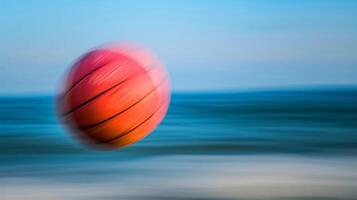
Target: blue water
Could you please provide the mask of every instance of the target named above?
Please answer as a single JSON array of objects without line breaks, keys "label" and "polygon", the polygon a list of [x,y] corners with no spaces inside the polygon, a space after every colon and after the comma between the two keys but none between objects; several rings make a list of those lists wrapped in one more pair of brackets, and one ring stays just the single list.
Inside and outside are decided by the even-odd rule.
[{"label": "blue water", "polygon": [[0,97],[0,193],[7,199],[49,199],[183,199],[357,199],[357,156],[357,89],[326,89],[322,90],[312,89],[310,90],[297,90],[221,93],[181,93],[173,95],[169,111],[161,125],[145,139],[124,149],[115,151],[101,151],[90,149],[72,136],[57,120],[53,107],[53,97],[48,96],[24,97]]}]

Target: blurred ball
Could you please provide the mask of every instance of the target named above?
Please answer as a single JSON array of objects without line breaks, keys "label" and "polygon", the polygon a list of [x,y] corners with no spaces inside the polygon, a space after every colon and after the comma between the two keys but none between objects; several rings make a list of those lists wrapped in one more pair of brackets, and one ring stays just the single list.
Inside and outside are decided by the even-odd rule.
[{"label": "blurred ball", "polygon": [[148,135],[163,119],[167,111],[170,100],[170,87],[168,75],[164,67],[156,57],[150,52],[144,48],[133,45],[113,45],[95,49],[82,56],[71,68],[66,76],[59,96],[57,100],[57,108],[62,121],[70,127],[76,135],[88,143],[93,144],[97,147],[120,148],[136,142]]}]

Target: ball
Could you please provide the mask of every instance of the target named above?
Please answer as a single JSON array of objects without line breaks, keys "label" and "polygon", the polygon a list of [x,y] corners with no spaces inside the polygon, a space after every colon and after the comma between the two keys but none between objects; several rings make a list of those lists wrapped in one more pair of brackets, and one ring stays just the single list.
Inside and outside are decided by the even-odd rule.
[{"label": "ball", "polygon": [[57,99],[57,108],[60,118],[70,129],[74,134],[87,144],[91,144],[91,146],[114,149],[124,147],[140,140],[146,136],[155,129],[165,116],[170,102],[170,82],[168,74],[163,65],[150,51],[142,47],[130,44],[120,45],[108,45],[94,49],[79,58],[69,70],[65,76],[62,84],[60,93]]}]

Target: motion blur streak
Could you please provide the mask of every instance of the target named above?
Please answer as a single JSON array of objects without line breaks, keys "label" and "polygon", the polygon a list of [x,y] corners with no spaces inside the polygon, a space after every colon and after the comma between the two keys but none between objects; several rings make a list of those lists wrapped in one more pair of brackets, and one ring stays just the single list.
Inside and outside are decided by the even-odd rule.
[{"label": "motion blur streak", "polygon": [[1,199],[34,199],[39,200],[46,199],[139,199],[261,199],[268,200],[325,199],[332,200],[357,198],[357,105],[357,89],[343,89],[315,90],[273,91],[237,93],[228,93],[174,94],[168,115],[160,126],[144,140],[120,151],[104,152],[87,149],[64,133],[53,112],[53,97],[0,97],[0,189]]}]

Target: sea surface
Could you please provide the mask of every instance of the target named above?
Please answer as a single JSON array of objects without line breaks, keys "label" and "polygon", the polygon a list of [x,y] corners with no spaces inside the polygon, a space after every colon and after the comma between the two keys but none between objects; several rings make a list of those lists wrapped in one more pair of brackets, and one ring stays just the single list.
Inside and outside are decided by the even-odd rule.
[{"label": "sea surface", "polygon": [[54,111],[53,96],[0,96],[0,200],[7,200],[58,200],[70,200],[74,199],[87,200],[137,200],[179,200],[184,199],[263,200],[296,200],[305,199],[318,200],[357,199],[357,89],[288,89],[267,91],[212,93],[174,93],[168,114],[158,128],[142,141],[123,149],[115,151],[102,151],[88,148],[75,138],[59,123]]}]

